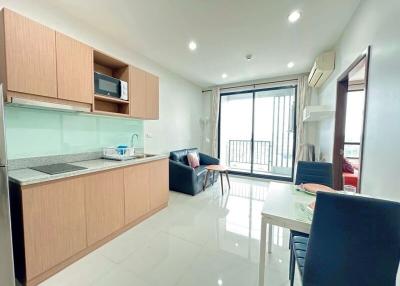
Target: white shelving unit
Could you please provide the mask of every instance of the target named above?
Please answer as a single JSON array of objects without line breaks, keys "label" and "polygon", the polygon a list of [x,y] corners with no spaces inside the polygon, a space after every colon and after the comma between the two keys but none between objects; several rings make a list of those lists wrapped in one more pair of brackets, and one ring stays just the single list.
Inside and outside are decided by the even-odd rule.
[{"label": "white shelving unit", "polygon": [[319,105],[317,106],[308,106],[304,109],[303,116],[303,122],[314,122],[323,120],[329,118],[333,116],[335,112],[330,106]]}]

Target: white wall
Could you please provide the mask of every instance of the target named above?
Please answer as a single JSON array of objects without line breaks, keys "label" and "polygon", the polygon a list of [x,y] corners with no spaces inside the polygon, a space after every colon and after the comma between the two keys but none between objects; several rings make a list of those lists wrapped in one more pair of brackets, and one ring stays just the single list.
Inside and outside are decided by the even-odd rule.
[{"label": "white wall", "polygon": [[201,88],[164,68],[147,58],[125,47],[113,44],[113,39],[100,33],[94,28],[55,8],[48,4],[41,1],[17,0],[0,0],[0,8],[4,6],[56,30],[64,33],[89,45],[103,51],[120,59],[159,76],[160,80],[160,119],[157,121],[145,121],[145,133],[152,136],[146,136],[145,141],[145,148],[146,152],[157,153],[162,153],[181,148],[201,146],[201,138],[200,119],[202,107]]},{"label": "white wall", "polygon": [[[336,47],[337,57],[335,73],[331,76],[329,81],[321,88],[319,96],[321,104],[335,105],[336,95],[336,81],[338,76],[371,44],[371,52],[369,74],[368,99],[366,117],[362,188],[363,192],[371,195],[400,201],[400,179],[399,175],[400,167],[400,153],[399,149],[400,137],[400,20],[398,13],[400,9],[400,1],[396,0],[366,0],[361,2],[360,6],[343,34]],[[334,120],[327,120],[319,124],[319,140],[321,150],[326,158],[331,162],[332,156],[334,129]]]}]

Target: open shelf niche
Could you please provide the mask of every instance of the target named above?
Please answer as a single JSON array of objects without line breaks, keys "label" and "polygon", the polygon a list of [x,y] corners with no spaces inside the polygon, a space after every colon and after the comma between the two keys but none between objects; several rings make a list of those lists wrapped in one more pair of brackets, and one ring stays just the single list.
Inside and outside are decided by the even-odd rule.
[{"label": "open shelf niche", "polygon": [[[121,61],[116,59],[96,50],[94,50],[93,58],[94,62],[94,71],[128,82],[128,89],[130,88],[129,83],[129,65]],[[129,96],[127,101],[116,98],[95,94],[94,95],[94,102],[93,111],[102,114],[128,116],[130,115],[129,100]]]}]

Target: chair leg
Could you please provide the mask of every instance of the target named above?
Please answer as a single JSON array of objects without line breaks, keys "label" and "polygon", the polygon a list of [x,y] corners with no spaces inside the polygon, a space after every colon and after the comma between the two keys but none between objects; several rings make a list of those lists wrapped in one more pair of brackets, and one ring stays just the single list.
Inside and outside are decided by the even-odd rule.
[{"label": "chair leg", "polygon": [[294,284],[295,273],[296,265],[296,260],[293,249],[291,249],[289,270],[290,272],[289,274],[290,286],[293,286]]},{"label": "chair leg", "polygon": [[212,180],[212,185],[214,185],[215,175],[215,171],[213,171]]}]

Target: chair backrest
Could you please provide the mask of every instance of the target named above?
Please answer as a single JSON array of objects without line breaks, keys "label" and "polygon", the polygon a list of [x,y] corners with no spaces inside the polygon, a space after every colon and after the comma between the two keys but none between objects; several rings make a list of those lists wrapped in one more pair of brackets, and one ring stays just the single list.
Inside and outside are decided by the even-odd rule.
[{"label": "chair backrest", "polygon": [[303,183],[315,183],[324,185],[329,187],[333,187],[333,173],[332,175],[333,169],[331,163],[321,162],[313,162],[299,161],[297,167],[296,177],[295,184],[299,185]]},{"label": "chair backrest", "polygon": [[170,159],[176,161],[178,161],[184,164],[188,165],[187,154],[190,152],[197,152],[198,154],[198,149],[196,148],[192,148],[190,149],[185,149],[173,151],[170,152]]},{"label": "chair backrest", "polygon": [[348,286],[374,286],[378,285],[395,286],[400,257],[400,203],[363,197],[339,194],[318,192],[316,204],[305,261],[303,279],[303,286],[314,286],[318,285],[331,286],[335,285]]}]

